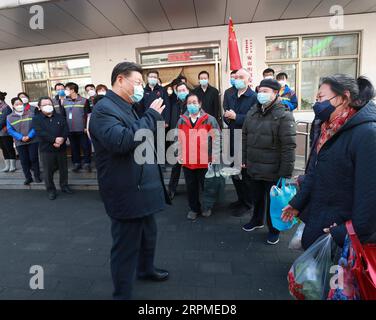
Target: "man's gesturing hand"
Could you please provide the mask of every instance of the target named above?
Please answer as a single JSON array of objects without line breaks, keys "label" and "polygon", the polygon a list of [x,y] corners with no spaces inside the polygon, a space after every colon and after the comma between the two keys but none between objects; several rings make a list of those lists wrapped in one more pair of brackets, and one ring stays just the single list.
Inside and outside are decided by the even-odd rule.
[{"label": "man's gesturing hand", "polygon": [[156,111],[161,115],[165,108],[165,105],[163,105],[163,100],[162,98],[158,98],[160,99],[157,99],[151,104],[150,108]]}]

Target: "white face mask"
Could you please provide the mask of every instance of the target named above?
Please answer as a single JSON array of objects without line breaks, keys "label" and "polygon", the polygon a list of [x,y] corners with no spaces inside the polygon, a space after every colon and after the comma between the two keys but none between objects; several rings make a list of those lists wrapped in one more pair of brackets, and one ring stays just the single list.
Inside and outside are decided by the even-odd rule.
[{"label": "white face mask", "polygon": [[272,76],[267,76],[263,79],[267,80],[269,79],[272,80],[275,78]]},{"label": "white face mask", "polygon": [[98,94],[99,95],[105,96],[107,92],[105,91],[99,91]]},{"label": "white face mask", "polygon": [[281,80],[279,81],[278,81],[281,86],[281,87],[285,87],[287,83],[285,80]]},{"label": "white face mask", "polygon": [[94,90],[89,90],[88,93],[89,98],[90,97],[94,97],[96,95],[96,91]]},{"label": "white face mask", "polygon": [[65,90],[65,94],[67,98],[68,97],[70,96],[70,90]]},{"label": "white face mask", "polygon": [[20,99],[23,100],[21,101],[25,104],[27,104],[29,101],[29,99],[25,97]]},{"label": "white face mask", "polygon": [[46,106],[42,106],[41,109],[43,113],[49,114],[53,113],[54,109],[55,108],[51,105],[44,105]]}]

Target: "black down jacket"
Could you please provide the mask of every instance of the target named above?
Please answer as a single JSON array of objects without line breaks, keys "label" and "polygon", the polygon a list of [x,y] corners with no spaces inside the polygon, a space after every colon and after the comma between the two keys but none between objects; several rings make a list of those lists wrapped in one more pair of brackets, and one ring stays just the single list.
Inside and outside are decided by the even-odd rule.
[{"label": "black down jacket", "polygon": [[243,125],[242,140],[243,163],[246,164],[248,175],[255,180],[272,181],[277,181],[280,177],[290,178],[293,173],[295,161],[296,139],[296,124],[293,114],[289,111],[277,100],[273,105],[265,110],[259,104],[251,108]]}]

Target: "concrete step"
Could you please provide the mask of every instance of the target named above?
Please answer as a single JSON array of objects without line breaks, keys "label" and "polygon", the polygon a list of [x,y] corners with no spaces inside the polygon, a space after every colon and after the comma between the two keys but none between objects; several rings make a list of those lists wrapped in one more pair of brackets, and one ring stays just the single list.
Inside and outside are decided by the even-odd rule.
[{"label": "concrete step", "polygon": [[[10,189],[17,190],[44,190],[45,188],[44,184],[38,184],[34,183],[29,186],[24,186],[24,181],[25,179],[19,162],[17,162],[17,166],[18,170],[13,173],[0,173],[0,190],[6,190]],[[69,184],[73,190],[98,190],[97,173],[94,165],[91,174],[83,171],[77,173],[72,172],[71,166],[69,169]],[[167,165],[163,172],[165,185],[168,185],[171,173],[171,167]],[[178,191],[185,190],[185,184],[184,175],[182,171],[181,177],[179,181],[178,187]],[[231,179],[226,179],[226,189],[231,190],[235,189]],[[55,185],[59,187],[58,173],[55,173]],[[303,170],[296,170],[294,175],[298,175],[303,174]]]}]

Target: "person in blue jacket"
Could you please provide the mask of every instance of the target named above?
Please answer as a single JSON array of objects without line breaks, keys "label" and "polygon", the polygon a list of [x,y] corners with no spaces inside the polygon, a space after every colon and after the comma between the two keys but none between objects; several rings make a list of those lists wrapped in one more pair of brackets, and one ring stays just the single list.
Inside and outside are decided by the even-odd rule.
[{"label": "person in blue jacket", "polygon": [[[13,112],[7,116],[7,129],[9,134],[13,137],[20,159],[24,174],[26,179],[24,184],[29,186],[32,182],[41,183],[38,150],[38,141],[36,138],[36,132],[32,125],[32,120],[35,113],[30,109],[26,110],[24,103],[20,98],[13,98],[11,101],[13,109]],[[34,176],[34,180],[30,171],[33,170]]]},{"label": "person in blue jacket", "polygon": [[320,136],[316,142],[314,160],[301,185],[300,190],[283,212],[283,220],[292,220],[294,216],[300,216],[304,210],[304,220],[306,224],[302,239],[303,248],[307,249],[321,236],[330,232],[337,244],[342,248],[347,233],[345,225],[347,221],[352,220],[357,235],[363,243],[376,243],[376,198],[374,192],[376,188],[376,104],[372,100],[375,96],[375,90],[372,84],[364,77],[356,79],[348,75],[340,74],[322,78],[317,100],[314,109],[317,116],[322,122]]},{"label": "person in blue jacket", "polygon": [[294,111],[298,106],[298,99],[296,93],[289,87],[287,83],[288,79],[288,75],[283,72],[278,74],[276,78],[279,83],[280,83],[281,87],[280,94],[281,102],[288,107],[290,111]]},{"label": "person in blue jacket", "polygon": [[[251,80],[251,76],[248,71],[244,69],[241,69],[237,71],[235,78],[235,91],[229,96],[228,105],[225,105],[224,121],[230,130],[230,153],[231,157],[234,157],[235,149],[234,151],[235,139],[235,130],[242,130],[244,122],[248,113],[257,103],[257,94],[250,88]],[[230,204],[229,207],[232,215],[237,216],[241,216],[251,209],[252,209],[252,205],[248,200],[248,189],[245,180],[234,176],[233,181],[236,191],[238,200]],[[246,173],[244,168],[241,176],[245,177]]]},{"label": "person in blue jacket", "polygon": [[236,75],[238,70],[235,70],[231,72],[230,77],[230,87],[225,91],[224,95],[223,106],[224,110],[229,110],[229,109],[231,98],[237,91],[236,86],[235,88]]},{"label": "person in blue jacket", "polygon": [[[157,235],[157,227],[155,219],[155,214],[163,210],[166,203],[171,203],[168,196],[160,166],[156,163],[142,163],[136,148],[143,142],[135,139],[137,132],[142,129],[156,133],[158,121],[163,121],[162,113],[164,109],[162,98],[155,100],[140,119],[135,110],[135,104],[143,99],[144,91],[142,85],[142,67],[132,62],[122,62],[115,67],[112,74],[112,88],[95,106],[90,122],[90,133],[96,152],[96,160],[100,193],[107,213],[111,220],[111,227],[113,242],[111,253],[111,269],[114,288],[113,298],[119,300],[126,300],[131,299],[134,276],[137,270],[137,277],[144,280],[161,281],[167,280],[170,274],[166,271],[155,268],[154,263]],[[154,145],[153,141],[149,141],[150,147]]]}]

